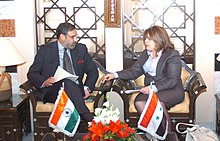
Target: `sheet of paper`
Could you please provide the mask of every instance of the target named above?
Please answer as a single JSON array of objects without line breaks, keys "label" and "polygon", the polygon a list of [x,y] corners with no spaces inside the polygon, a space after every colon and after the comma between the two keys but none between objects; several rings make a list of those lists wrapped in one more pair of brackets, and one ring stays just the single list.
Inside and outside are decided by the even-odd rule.
[{"label": "sheet of paper", "polygon": [[135,92],[139,92],[141,90],[139,89],[135,90],[125,90],[126,95],[127,94],[130,94]]},{"label": "sheet of paper", "polygon": [[54,82],[57,82],[61,80],[66,78],[71,80],[75,82],[76,82],[76,81],[78,78],[78,76],[71,74],[63,69],[62,67],[58,66],[58,67],[54,75],[54,77],[56,81]]}]

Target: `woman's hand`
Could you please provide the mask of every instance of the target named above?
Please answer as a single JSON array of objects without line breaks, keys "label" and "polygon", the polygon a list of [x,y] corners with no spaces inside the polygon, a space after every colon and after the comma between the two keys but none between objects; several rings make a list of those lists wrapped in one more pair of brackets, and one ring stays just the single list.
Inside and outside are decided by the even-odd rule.
[{"label": "woman's hand", "polygon": [[104,78],[103,83],[106,81],[109,81],[115,78],[114,74],[112,73],[108,73],[110,74],[106,74]]},{"label": "woman's hand", "polygon": [[148,86],[142,88],[141,87],[140,92],[144,94],[149,94],[150,92],[150,90]]}]

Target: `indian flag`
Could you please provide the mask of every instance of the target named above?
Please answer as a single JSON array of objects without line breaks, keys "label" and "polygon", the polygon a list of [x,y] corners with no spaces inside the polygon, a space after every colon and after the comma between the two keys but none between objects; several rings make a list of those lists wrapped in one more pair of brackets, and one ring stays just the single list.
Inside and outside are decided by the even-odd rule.
[{"label": "indian flag", "polygon": [[74,136],[80,122],[80,117],[74,105],[62,87],[61,90],[60,90],[56,100],[54,109],[51,114],[48,122],[49,126],[53,128],[57,131],[57,130],[71,137]]},{"label": "indian flag", "polygon": [[162,105],[161,105],[159,100],[156,94],[156,93],[151,90],[150,94],[144,109],[139,119],[138,124],[138,128],[148,133],[154,138],[161,140],[163,140],[166,138],[168,130],[168,122],[167,122],[165,114],[164,114]]}]

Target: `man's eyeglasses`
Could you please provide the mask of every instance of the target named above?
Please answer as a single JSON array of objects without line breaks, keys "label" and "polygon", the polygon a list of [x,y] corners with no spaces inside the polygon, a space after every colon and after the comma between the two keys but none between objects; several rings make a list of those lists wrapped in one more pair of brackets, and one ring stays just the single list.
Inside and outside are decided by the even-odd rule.
[{"label": "man's eyeglasses", "polygon": [[79,36],[77,35],[69,36],[71,35],[64,35],[67,36],[72,39],[79,40]]}]

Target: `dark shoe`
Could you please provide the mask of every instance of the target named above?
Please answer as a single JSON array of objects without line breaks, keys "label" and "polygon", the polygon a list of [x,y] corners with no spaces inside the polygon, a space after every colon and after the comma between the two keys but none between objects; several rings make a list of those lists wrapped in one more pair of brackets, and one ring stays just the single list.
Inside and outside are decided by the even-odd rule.
[{"label": "dark shoe", "polygon": [[55,134],[53,133],[46,133],[41,140],[42,141],[55,141]]}]

